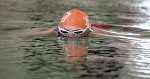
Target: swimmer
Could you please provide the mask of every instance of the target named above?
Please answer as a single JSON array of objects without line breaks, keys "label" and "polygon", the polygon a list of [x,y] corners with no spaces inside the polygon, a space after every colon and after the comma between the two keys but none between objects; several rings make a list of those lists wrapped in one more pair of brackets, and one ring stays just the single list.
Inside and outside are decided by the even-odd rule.
[{"label": "swimmer", "polygon": [[111,29],[112,27],[111,25],[105,24],[102,22],[89,22],[89,20],[88,15],[84,12],[78,9],[73,9],[65,13],[62,17],[60,22],[58,26],[53,27],[46,30],[41,31],[31,32],[27,33],[27,35],[49,35],[54,34],[59,37],[65,37],[63,36],[72,37],[82,37],[80,38],[85,37],[92,36],[111,37],[111,35],[107,34],[106,30]]}]

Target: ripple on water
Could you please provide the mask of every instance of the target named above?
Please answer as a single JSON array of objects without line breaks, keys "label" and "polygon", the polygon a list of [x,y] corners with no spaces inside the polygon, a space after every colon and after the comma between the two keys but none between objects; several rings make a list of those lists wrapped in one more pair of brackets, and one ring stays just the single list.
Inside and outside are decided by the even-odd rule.
[{"label": "ripple on water", "polygon": [[130,69],[132,73],[131,74],[137,77],[139,77],[143,79],[144,78],[150,78],[150,50],[149,45],[150,47],[149,39],[143,39],[145,38],[142,39],[138,41],[135,42],[140,45],[138,46],[137,47],[138,53],[133,55],[133,57],[131,59],[132,65],[129,66]]}]

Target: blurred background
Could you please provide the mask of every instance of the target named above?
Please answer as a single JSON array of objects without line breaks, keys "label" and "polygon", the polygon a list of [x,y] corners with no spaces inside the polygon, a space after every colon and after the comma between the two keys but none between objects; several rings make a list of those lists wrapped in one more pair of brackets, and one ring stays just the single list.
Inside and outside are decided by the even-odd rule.
[{"label": "blurred background", "polygon": [[[150,23],[149,25],[150,19],[150,1],[148,0],[0,0],[0,79],[100,79],[98,78],[105,79],[150,79]],[[116,38],[101,38],[78,39],[71,39],[65,38],[57,40],[57,37],[48,35],[41,36],[41,35],[18,38],[14,36],[25,32],[29,32],[34,30],[38,30],[45,29],[55,26],[57,26],[63,14],[67,11],[74,8],[79,9],[86,12],[89,16],[90,20],[95,21],[102,21],[109,24],[118,25],[109,31],[118,35]],[[71,51],[75,52],[76,51],[81,52],[83,57],[68,57],[63,54],[67,51],[66,48],[71,46],[75,47]]]}]

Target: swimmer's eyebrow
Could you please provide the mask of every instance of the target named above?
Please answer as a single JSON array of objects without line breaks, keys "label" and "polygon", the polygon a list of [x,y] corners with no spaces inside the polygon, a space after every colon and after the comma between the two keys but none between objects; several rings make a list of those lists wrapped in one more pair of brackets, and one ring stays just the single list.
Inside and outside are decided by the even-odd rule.
[{"label": "swimmer's eyebrow", "polygon": [[77,30],[73,30],[73,31],[77,31],[82,29],[75,29]]}]

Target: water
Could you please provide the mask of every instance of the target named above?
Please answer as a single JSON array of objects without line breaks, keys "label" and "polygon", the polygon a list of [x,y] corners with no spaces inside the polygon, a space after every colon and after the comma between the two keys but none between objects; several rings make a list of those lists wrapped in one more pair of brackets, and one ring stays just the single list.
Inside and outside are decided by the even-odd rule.
[{"label": "water", "polygon": [[[110,3],[110,0],[101,0],[71,1],[64,0],[64,1],[56,0],[58,1],[44,0],[0,0],[0,48],[0,78],[3,79],[100,79],[98,78],[105,79],[150,79],[150,29],[149,25],[150,17],[150,6],[148,5],[150,2],[149,0],[112,0]],[[94,37],[82,39],[80,38],[64,38],[58,39],[54,36],[44,35],[31,36],[27,37],[16,38],[15,36],[25,32],[29,32],[33,30],[47,29],[52,26],[57,26],[59,22],[61,17],[63,13],[73,8],[79,8],[87,12],[91,20],[97,21],[101,20],[108,23],[120,26],[115,26],[108,32],[112,34],[114,38]]]}]

